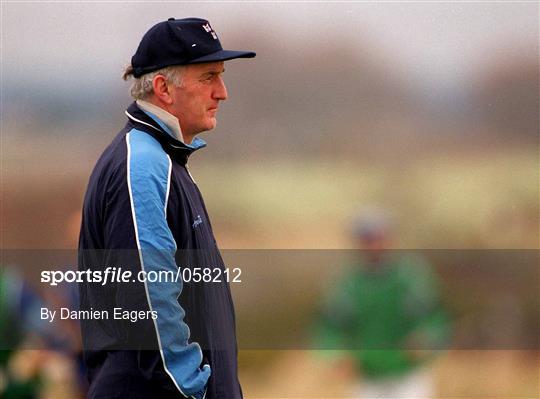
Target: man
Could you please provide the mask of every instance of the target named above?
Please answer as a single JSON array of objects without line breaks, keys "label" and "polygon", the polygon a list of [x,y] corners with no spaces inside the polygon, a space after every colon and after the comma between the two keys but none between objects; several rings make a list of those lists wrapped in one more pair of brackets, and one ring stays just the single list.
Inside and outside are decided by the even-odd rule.
[{"label": "man", "polygon": [[[207,20],[195,18],[171,19],[154,25],[143,37],[123,78],[135,78],[131,92],[136,101],[126,111],[128,122],[99,159],[91,176],[85,198],[79,246],[79,270],[108,273],[108,282],[85,281],[80,284],[81,310],[88,310],[93,316],[81,321],[86,364],[90,383],[88,397],[93,398],[214,398],[233,399],[243,397],[237,375],[237,353],[233,304],[227,279],[214,279],[210,282],[183,281],[179,270],[200,268],[225,269],[201,195],[187,168],[188,157],[206,144],[195,135],[215,128],[219,103],[228,97],[222,77],[224,61],[236,58],[253,58],[254,52],[223,50],[217,35]],[[132,273],[127,282],[115,280],[111,270],[115,267]],[[171,272],[177,278],[172,282],[162,275],[158,279],[140,278],[141,274]]]},{"label": "man", "polygon": [[392,224],[387,214],[376,209],[363,214],[355,223],[354,238],[361,250],[352,268],[342,277],[328,296],[323,310],[317,322],[316,334],[319,345],[327,349],[346,349],[344,363],[352,364],[361,377],[361,384],[356,389],[355,396],[363,398],[434,398],[433,378],[427,362],[434,352],[447,342],[450,331],[446,314],[441,304],[436,279],[430,267],[421,258],[389,250],[393,243]]}]

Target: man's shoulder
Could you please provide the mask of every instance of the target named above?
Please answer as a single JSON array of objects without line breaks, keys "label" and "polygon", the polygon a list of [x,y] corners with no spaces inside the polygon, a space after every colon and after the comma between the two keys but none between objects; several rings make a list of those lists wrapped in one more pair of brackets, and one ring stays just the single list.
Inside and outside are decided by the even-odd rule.
[{"label": "man's shoulder", "polygon": [[135,158],[139,161],[147,159],[151,161],[166,158],[166,154],[160,144],[150,135],[127,124],[114,138],[102,153],[96,164],[96,169],[116,169],[126,164],[129,158]]},{"label": "man's shoulder", "polygon": [[125,128],[121,130],[103,152],[96,163],[89,180],[88,191],[99,192],[114,191],[116,187],[125,190],[128,180],[137,187],[148,187],[149,182],[158,181],[160,186],[165,186],[170,174],[170,160],[157,140],[150,135],[127,124]]},{"label": "man's shoulder", "polygon": [[141,130],[133,128],[126,131],[125,136],[128,152],[130,158],[135,158],[139,161],[149,160],[150,161],[156,161],[166,159],[168,159],[168,156],[159,142],[151,135]]}]

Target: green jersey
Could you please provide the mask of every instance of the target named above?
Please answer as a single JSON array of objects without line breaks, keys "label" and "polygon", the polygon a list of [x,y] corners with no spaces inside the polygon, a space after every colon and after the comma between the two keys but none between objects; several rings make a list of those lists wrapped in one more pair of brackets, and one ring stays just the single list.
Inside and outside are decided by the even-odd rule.
[{"label": "green jersey", "polygon": [[410,349],[433,349],[440,346],[446,341],[448,333],[448,323],[440,303],[436,280],[429,266],[418,258],[398,256],[390,256],[377,264],[369,267],[362,259],[348,271],[338,282],[326,300],[317,328],[317,339],[322,347],[348,350],[365,376],[372,377],[380,377],[404,373],[416,367],[421,361],[411,355]]}]

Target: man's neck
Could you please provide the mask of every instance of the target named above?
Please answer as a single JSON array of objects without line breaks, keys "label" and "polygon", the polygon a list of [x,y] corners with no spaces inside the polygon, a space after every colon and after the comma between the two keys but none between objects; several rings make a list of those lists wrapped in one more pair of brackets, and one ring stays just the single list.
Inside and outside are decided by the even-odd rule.
[{"label": "man's neck", "polygon": [[194,137],[185,137],[182,132],[178,118],[177,118],[166,110],[151,102],[143,100],[137,100],[136,102],[139,107],[144,111],[152,114],[160,120],[168,129],[172,134],[174,138],[187,144],[190,144],[193,138]]}]

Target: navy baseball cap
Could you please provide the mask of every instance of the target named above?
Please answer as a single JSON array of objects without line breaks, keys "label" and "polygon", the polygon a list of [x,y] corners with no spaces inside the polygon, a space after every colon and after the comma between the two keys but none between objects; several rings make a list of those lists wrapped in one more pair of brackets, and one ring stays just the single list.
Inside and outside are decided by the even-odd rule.
[{"label": "navy baseball cap", "polygon": [[207,20],[196,18],[188,18],[180,19],[170,18],[153,26],[143,37],[136,51],[131,60],[131,64],[134,70],[134,76],[137,78],[147,73],[155,71],[168,66],[231,60],[237,58],[253,58],[256,54],[250,51],[236,51],[223,49],[217,35]]}]

